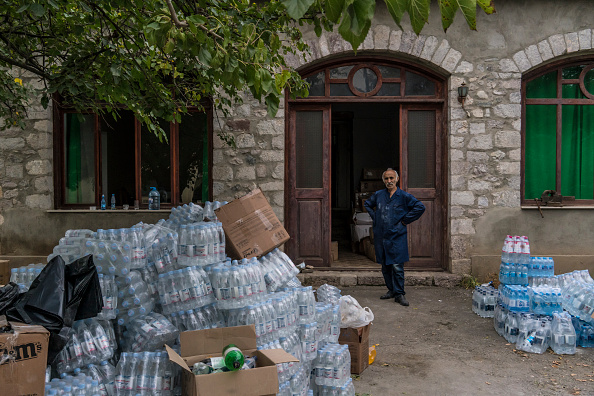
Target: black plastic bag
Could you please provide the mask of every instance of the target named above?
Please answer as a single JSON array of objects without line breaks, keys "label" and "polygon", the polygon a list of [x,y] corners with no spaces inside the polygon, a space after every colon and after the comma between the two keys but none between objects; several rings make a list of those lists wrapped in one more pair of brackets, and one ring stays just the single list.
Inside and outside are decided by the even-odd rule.
[{"label": "black plastic bag", "polygon": [[94,317],[102,310],[102,296],[97,272],[91,254],[66,265],[60,256],[56,256],[47,264],[26,293],[21,294],[11,308],[7,310],[6,315],[9,320],[44,326],[50,333],[48,362],[50,364],[67,343],[73,321]]},{"label": "black plastic bag", "polygon": [[5,287],[0,288],[0,316],[5,314],[5,311],[15,302],[19,295],[19,288],[17,284],[10,282],[9,284],[4,286]]}]

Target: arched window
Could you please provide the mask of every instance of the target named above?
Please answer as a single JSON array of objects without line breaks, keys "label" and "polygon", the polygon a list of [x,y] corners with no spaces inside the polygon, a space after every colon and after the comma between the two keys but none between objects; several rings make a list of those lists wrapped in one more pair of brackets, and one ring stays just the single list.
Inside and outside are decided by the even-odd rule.
[{"label": "arched window", "polygon": [[527,204],[534,203],[534,198],[540,198],[544,190],[554,190],[564,196],[563,205],[594,205],[594,58],[580,58],[557,63],[538,70],[526,76],[522,83],[524,111],[523,138],[523,190],[522,203]]},{"label": "arched window", "polygon": [[433,98],[441,96],[441,84],[437,81],[408,68],[393,64],[382,64],[381,62],[370,61],[366,62],[355,62],[349,65],[342,64],[335,66],[331,65],[306,76],[305,79],[310,85],[309,98],[314,99],[323,97],[330,98],[369,98],[373,97],[392,98]]}]

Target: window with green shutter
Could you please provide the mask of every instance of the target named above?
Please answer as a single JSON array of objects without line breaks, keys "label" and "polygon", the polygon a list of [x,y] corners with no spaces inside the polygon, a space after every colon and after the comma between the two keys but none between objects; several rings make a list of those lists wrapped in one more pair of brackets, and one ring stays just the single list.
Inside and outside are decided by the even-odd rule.
[{"label": "window with green shutter", "polygon": [[566,197],[563,204],[594,205],[594,59],[580,59],[552,65],[528,75],[523,81],[524,132],[523,145],[523,204],[534,203],[534,199],[539,198],[545,190],[554,190]]}]

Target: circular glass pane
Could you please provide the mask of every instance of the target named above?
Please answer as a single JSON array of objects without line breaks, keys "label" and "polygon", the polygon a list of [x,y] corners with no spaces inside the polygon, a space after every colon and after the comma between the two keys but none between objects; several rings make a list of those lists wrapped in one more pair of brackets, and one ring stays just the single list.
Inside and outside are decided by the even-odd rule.
[{"label": "circular glass pane", "polygon": [[353,80],[353,87],[360,92],[364,93],[368,93],[374,90],[378,82],[378,78],[376,74],[372,69],[364,67],[358,70],[354,73]]},{"label": "circular glass pane", "polygon": [[584,76],[583,83],[584,81],[584,86],[586,90],[590,95],[594,95],[594,68],[589,70],[588,70]]}]

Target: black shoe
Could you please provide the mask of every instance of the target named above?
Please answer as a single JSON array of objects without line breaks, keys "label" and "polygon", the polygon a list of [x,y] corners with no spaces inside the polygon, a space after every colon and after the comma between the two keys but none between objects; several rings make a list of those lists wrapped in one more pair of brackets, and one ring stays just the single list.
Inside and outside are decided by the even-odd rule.
[{"label": "black shoe", "polygon": [[409,302],[406,299],[404,295],[399,295],[395,297],[395,302],[396,302],[403,306],[409,306]]},{"label": "black shoe", "polygon": [[380,297],[380,299],[389,299],[394,298],[395,294],[393,292],[389,291],[388,292]]}]

